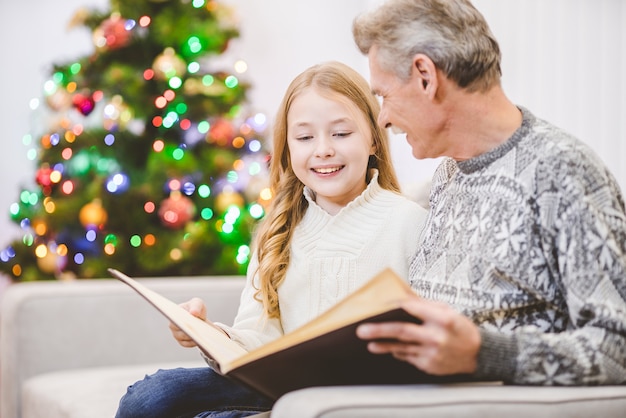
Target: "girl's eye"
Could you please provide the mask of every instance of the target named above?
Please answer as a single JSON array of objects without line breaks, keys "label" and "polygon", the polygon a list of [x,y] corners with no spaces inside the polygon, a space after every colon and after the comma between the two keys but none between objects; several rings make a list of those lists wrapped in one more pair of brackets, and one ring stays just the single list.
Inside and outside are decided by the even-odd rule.
[{"label": "girl's eye", "polygon": [[308,140],[312,138],[312,136],[308,135],[304,135],[302,136],[297,136],[295,139],[299,141],[304,141]]},{"label": "girl's eye", "polygon": [[335,133],[335,136],[342,137],[346,137],[352,134],[352,132],[350,131],[346,131],[344,132],[339,132]]}]

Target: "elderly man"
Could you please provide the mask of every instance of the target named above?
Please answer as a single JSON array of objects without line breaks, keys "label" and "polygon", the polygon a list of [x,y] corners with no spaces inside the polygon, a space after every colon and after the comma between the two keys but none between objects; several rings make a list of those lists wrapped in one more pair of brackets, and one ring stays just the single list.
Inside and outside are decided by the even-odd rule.
[{"label": "elderly man", "polygon": [[500,87],[500,49],[482,15],[467,0],[391,0],[354,20],[353,35],[360,50],[369,57],[372,90],[383,99],[379,124],[405,133],[415,158],[446,157],[435,173],[430,197],[431,211],[410,271],[411,284],[419,295],[404,308],[424,321],[421,326],[405,323],[366,324],[357,331],[360,337],[369,341],[370,352],[389,353],[435,376],[469,372],[478,379],[541,385],[587,385],[626,383],[626,217],[623,198],[614,177],[588,147],[572,136],[511,102]]}]

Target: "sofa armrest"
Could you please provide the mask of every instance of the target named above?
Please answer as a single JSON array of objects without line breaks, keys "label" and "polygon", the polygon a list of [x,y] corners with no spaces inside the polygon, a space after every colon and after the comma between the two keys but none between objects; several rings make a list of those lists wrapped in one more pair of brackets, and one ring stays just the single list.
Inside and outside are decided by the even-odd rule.
[{"label": "sofa armrest", "polygon": [[626,386],[564,387],[511,386],[495,383],[471,383],[466,384],[320,387],[309,388],[287,393],[277,401],[271,413],[271,418],[358,418],[371,417],[402,418],[424,417],[435,418],[454,417],[477,418],[494,417],[521,418],[584,417],[623,418],[626,410]]},{"label": "sofa armrest", "polygon": [[[16,417],[22,383],[28,378],[42,373],[68,369],[145,363],[187,361],[199,359],[199,352],[194,349],[184,349],[173,339],[167,326],[167,320],[129,287],[114,279],[101,279],[64,282],[34,282],[14,284],[5,290],[0,310],[0,417]],[[147,286],[176,302],[183,302],[196,295],[206,301],[208,318],[216,321],[231,323],[236,313],[245,278],[236,277],[173,278],[139,279]]]}]

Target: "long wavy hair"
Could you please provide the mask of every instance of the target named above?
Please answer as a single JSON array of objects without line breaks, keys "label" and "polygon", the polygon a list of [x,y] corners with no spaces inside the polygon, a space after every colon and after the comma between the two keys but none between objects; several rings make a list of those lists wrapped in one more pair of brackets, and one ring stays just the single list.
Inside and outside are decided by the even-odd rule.
[{"label": "long wavy hair", "polygon": [[378,181],[382,188],[398,192],[400,188],[391,160],[387,134],[377,123],[380,107],[367,82],[360,74],[348,66],[338,62],[328,62],[313,66],[301,73],[291,82],[279,107],[274,124],[272,157],[270,163],[270,185],[273,195],[271,203],[264,219],[258,226],[253,243],[258,259],[258,287],[255,297],[262,302],[268,318],[280,318],[278,288],[285,278],[290,259],[290,244],[294,229],[302,219],[309,204],[303,194],[304,185],[296,176],[292,168],[287,138],[288,133],[287,118],[291,105],[296,97],[308,88],[315,88],[317,92],[332,99],[352,103],[363,115],[371,132],[375,153],[369,157],[367,173],[373,168],[379,171]]}]

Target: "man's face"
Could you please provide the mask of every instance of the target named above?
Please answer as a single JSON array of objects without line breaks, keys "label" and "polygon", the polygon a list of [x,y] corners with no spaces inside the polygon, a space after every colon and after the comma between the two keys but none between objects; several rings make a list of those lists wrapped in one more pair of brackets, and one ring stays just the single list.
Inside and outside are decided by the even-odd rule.
[{"label": "man's face", "polygon": [[381,68],[377,58],[378,47],[374,46],[368,54],[370,71],[370,82],[373,92],[381,98],[381,110],[378,122],[383,128],[391,128],[394,133],[405,133],[407,141],[411,147],[413,156],[418,159],[433,158],[441,156],[437,149],[433,132],[433,120],[431,111],[432,107],[427,95],[419,85],[423,82],[415,73],[415,69],[407,82],[400,79],[392,73]]}]

